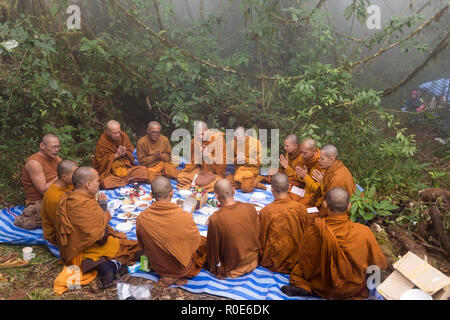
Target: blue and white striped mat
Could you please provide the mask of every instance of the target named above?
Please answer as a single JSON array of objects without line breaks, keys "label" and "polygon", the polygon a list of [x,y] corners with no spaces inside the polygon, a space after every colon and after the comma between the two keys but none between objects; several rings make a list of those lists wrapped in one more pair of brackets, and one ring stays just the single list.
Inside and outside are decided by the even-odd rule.
[{"label": "blue and white striped mat", "polygon": [[[239,300],[316,300],[321,298],[315,297],[288,297],[280,290],[282,286],[289,284],[289,275],[272,272],[262,267],[257,267],[253,272],[237,278],[219,280],[204,269],[195,277],[189,280],[187,284],[179,287],[194,293],[205,293],[229,298]],[[43,234],[42,229],[32,230],[26,230],[15,227],[13,223],[16,216],[22,214],[23,206],[16,207],[4,209],[0,211],[0,243],[46,245],[55,256],[59,257],[59,252],[58,248],[51,244],[43,238]],[[137,271],[130,276],[146,278],[156,282],[158,278],[157,274]],[[123,197],[120,193],[120,189],[100,191],[107,195],[109,200],[115,199],[119,199]],[[273,197],[270,192],[256,189],[256,191],[265,195],[265,199],[257,202],[261,204],[266,205],[273,201]],[[235,200],[245,202],[249,202],[252,194],[245,194],[238,190],[235,195]],[[119,223],[124,221],[116,217],[120,211],[120,207],[111,219],[110,224],[113,228]],[[134,224],[132,230],[127,233],[127,238],[136,240],[136,230]],[[150,192],[151,188],[149,184],[144,184],[140,187],[146,192]],[[207,227],[202,225],[198,225],[200,232],[207,232]],[[174,199],[181,198],[175,188]],[[372,294],[377,298],[382,298],[376,291]],[[176,180],[171,180],[174,189],[176,185]],[[201,212],[195,210],[194,214],[203,215]]]}]

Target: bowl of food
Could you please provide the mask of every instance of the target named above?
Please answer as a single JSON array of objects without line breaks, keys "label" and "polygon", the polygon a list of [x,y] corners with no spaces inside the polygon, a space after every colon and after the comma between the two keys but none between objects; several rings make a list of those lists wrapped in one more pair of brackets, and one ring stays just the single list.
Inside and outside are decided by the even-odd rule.
[{"label": "bowl of food", "polygon": [[118,192],[120,195],[125,196],[130,194],[133,190],[132,188],[128,187],[124,187],[120,189],[119,188]]},{"label": "bowl of food", "polygon": [[116,230],[120,232],[124,232],[124,233],[128,232],[132,230],[133,224],[130,222],[123,222],[125,223],[120,223],[116,225]]},{"label": "bowl of food", "polygon": [[137,201],[135,204],[136,209],[140,210],[144,210],[148,208],[150,204],[149,203],[148,201]]},{"label": "bowl of food", "polygon": [[131,212],[135,210],[136,206],[133,204],[124,204],[121,206],[121,210],[125,212]]},{"label": "bowl of food", "polygon": [[142,201],[146,201],[148,202],[152,200],[153,199],[149,194],[145,194],[145,195],[139,197],[139,200]]},{"label": "bowl of food", "polygon": [[117,218],[124,220],[129,220],[136,219],[138,215],[138,213],[134,212],[129,212],[125,213],[121,213],[117,215]]}]

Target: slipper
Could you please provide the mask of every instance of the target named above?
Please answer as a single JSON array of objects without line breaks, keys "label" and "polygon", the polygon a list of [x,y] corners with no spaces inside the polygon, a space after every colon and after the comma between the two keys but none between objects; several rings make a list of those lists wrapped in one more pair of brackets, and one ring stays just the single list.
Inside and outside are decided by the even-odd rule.
[{"label": "slipper", "polygon": [[26,260],[23,260],[19,258],[12,258],[14,259],[10,259],[0,264],[0,268],[20,267],[23,266],[28,265],[30,261]]}]

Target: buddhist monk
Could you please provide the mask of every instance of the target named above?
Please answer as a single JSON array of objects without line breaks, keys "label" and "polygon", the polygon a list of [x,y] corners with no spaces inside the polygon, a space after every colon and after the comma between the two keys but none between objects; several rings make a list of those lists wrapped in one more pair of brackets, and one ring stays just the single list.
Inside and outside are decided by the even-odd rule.
[{"label": "buddhist monk", "polygon": [[241,127],[237,127],[234,133],[234,155],[235,173],[227,176],[236,188],[241,190],[242,192],[247,193],[253,192],[255,188],[266,190],[265,185],[261,183],[265,178],[258,173],[260,173],[262,153],[262,145],[257,139],[245,133],[245,128]]},{"label": "buddhist monk", "polygon": [[149,260],[149,265],[160,277],[158,283],[163,286],[167,286],[172,284],[183,285],[187,283],[187,279],[196,276],[201,270],[206,258],[206,253],[205,246],[206,238],[200,236],[199,230],[195,223],[191,214],[182,210],[183,209],[171,202],[173,191],[170,181],[165,177],[155,177],[152,183],[152,195],[156,201],[147,209],[138,216],[136,226],[136,232],[139,243]]},{"label": "buddhist monk", "polygon": [[[299,164],[295,168],[296,173],[299,180],[302,184],[301,186],[305,191],[303,198],[295,199],[306,205],[310,202],[311,199],[314,194],[320,187],[319,183],[312,178],[312,173],[316,170],[320,172],[326,171],[321,167],[319,162],[320,156],[320,150],[317,148],[315,140],[310,138],[307,138],[300,143],[301,156]],[[296,198],[294,197],[291,193],[291,197]]]},{"label": "buddhist monk", "polygon": [[338,160],[339,153],[336,147],[332,145],[326,145],[321,150],[319,162],[320,166],[326,171],[322,173],[318,170],[313,171],[312,178],[318,182],[320,186],[311,198],[309,205],[310,207],[314,207],[320,208],[320,216],[326,215],[326,208],[322,208],[322,204],[325,198],[327,191],[333,188],[338,187],[345,189],[350,196],[353,194],[356,189],[356,185],[350,172],[342,161]]},{"label": "buddhist monk", "polygon": [[141,250],[137,241],[127,239],[125,234],[116,231],[108,224],[111,218],[110,213],[106,210],[108,197],[104,194],[100,194],[97,201],[95,196],[99,190],[99,175],[95,169],[88,167],[79,167],[73,174],[72,178],[74,190],[66,193],[61,197],[60,205],[57,211],[55,221],[56,237],[62,260],[66,266],[73,265],[80,267],[83,274],[98,269],[99,281],[97,283],[100,288],[111,286],[116,275],[120,269],[120,273],[127,272],[126,264],[137,260]]},{"label": "buddhist monk", "polygon": [[260,253],[259,264],[264,267],[274,272],[288,273],[288,275],[298,260],[298,245],[302,237],[306,230],[310,225],[307,210],[303,204],[289,198],[288,194],[289,186],[289,180],[287,175],[283,173],[278,173],[271,177],[272,192],[275,200],[261,210],[259,216],[261,225],[260,240],[262,247]]},{"label": "buddhist monk", "polygon": [[42,225],[40,212],[41,208],[41,202],[44,194],[53,182],[57,181],[57,165],[62,160],[58,155],[60,145],[58,137],[52,134],[45,134],[40,143],[40,150],[29,157],[26,161],[22,171],[22,183],[25,196],[25,203],[26,207],[21,215],[17,216],[14,223],[17,227],[30,230],[40,228]]},{"label": "buddhist monk", "polygon": [[233,199],[234,189],[230,181],[226,179],[220,179],[215,184],[214,189],[216,196],[222,207],[210,216],[209,220],[206,244],[208,270],[218,278],[228,277],[233,278],[243,275],[250,272],[256,268],[258,264],[258,255],[261,245],[259,240],[260,230],[260,224],[257,212],[253,205],[236,201]]},{"label": "buddhist monk", "polygon": [[134,149],[127,134],[121,130],[120,124],[114,120],[107,121],[107,127],[101,136],[96,146],[93,162],[93,167],[99,172],[101,185],[105,189],[109,189],[122,187],[134,181],[148,182],[148,176],[146,167],[142,166],[135,166],[133,153]]},{"label": "buddhist monk", "polygon": [[381,269],[387,268],[387,262],[370,228],[361,224],[351,222],[347,213],[351,206],[348,192],[342,188],[333,188],[327,192],[324,204],[328,209],[328,216],[321,218],[316,218],[312,227],[307,230],[302,239],[299,248],[299,260],[291,272],[290,277],[290,286],[282,286],[282,291],[289,296],[298,295],[310,295],[314,294],[327,299],[361,299],[369,297],[366,282],[366,271],[369,265],[376,265]]},{"label": "buddhist monk", "polygon": [[139,163],[147,168],[148,178],[151,183],[157,176],[165,176],[172,179],[176,179],[178,173],[175,167],[171,162],[171,147],[170,142],[166,136],[160,134],[161,128],[160,122],[152,121],[148,125],[146,135],[138,140],[137,147],[137,154]]},{"label": "buddhist monk", "polygon": [[289,176],[289,180],[291,185],[299,187],[301,186],[300,179],[296,173],[295,169],[300,163],[302,154],[299,143],[298,138],[295,134],[290,134],[285,138],[284,143],[284,149],[287,153],[285,155],[281,154],[280,157],[280,163],[281,169],[279,170]]},{"label": "buddhist monk", "polygon": [[62,160],[57,167],[58,178],[48,189],[44,195],[41,208],[41,216],[43,233],[43,237],[51,243],[57,245],[55,230],[55,218],[60,199],[64,193],[71,191],[73,189],[72,180],[73,172],[78,168],[78,164],[74,161],[70,160]]},{"label": "buddhist monk", "polygon": [[191,141],[191,156],[190,163],[186,164],[185,168],[179,172],[177,177],[178,183],[177,187],[180,189],[186,189],[192,186],[204,189],[211,193],[214,189],[214,184],[220,179],[225,177],[227,165],[226,162],[226,145],[223,133],[208,129],[207,123],[200,121],[196,121],[195,133],[197,133]]}]

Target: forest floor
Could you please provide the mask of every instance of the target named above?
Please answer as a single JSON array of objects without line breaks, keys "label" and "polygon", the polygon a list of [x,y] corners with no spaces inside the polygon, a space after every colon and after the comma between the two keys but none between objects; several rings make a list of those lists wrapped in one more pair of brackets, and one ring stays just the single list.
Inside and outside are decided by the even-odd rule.
[{"label": "forest floor", "polygon": [[[45,245],[31,245],[36,256],[29,265],[14,268],[0,269],[0,300],[118,300],[117,285],[104,290],[99,290],[94,282],[77,290],[70,290],[60,296],[53,294],[53,281],[62,269],[62,267],[57,258],[52,255]],[[450,265],[449,254],[431,237],[413,232],[394,223],[388,223],[380,219],[376,219],[370,225],[390,263],[394,262],[408,251],[412,251],[422,257],[426,256],[429,263],[445,274],[450,275]],[[150,286],[153,300],[227,300],[227,298],[206,294],[194,294],[180,288],[162,287],[150,280],[132,277],[125,275],[119,281],[135,285],[141,285],[145,284]],[[434,170],[450,172],[450,163],[436,155],[436,150],[444,147],[433,139],[440,136],[436,134],[428,133],[418,128],[415,133],[419,151],[418,156],[421,161],[429,163]],[[16,252],[20,258],[23,245],[0,244],[0,257]],[[393,270],[392,268],[382,273],[382,280]],[[418,202],[411,202],[412,205],[418,205]],[[422,229],[430,228],[425,224]]]}]

